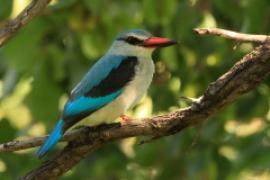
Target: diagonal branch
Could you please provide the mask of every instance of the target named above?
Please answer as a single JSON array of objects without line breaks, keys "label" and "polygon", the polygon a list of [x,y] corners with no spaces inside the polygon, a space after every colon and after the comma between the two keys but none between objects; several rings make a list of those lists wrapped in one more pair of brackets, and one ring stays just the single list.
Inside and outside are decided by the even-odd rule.
[{"label": "diagonal branch", "polygon": [[30,22],[32,18],[40,13],[47,5],[51,0],[32,0],[32,1],[16,18],[12,20],[9,20],[0,30],[0,47],[2,46],[11,38],[23,27],[28,23]]},{"label": "diagonal branch", "polygon": [[175,134],[188,127],[191,127],[206,120],[211,116],[220,111],[227,105],[233,102],[243,94],[253,89],[269,75],[270,71],[270,44],[264,44],[259,46],[234,65],[231,69],[209,85],[204,94],[200,97],[198,101],[193,103],[190,107],[184,108],[171,113],[142,120],[131,125],[121,126],[117,123],[98,127],[87,127],[77,130],[71,135],[67,135],[67,140],[71,140],[64,150],[55,156],[48,160],[43,162],[40,167],[38,167],[25,175],[22,179],[55,179],[73,167],[88,154],[99,148],[104,144],[128,137],[145,135],[144,136],[158,137]]}]

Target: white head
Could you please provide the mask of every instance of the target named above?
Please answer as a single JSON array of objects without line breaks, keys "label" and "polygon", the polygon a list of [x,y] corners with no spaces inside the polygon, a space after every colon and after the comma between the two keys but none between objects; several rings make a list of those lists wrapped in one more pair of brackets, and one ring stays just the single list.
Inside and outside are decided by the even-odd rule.
[{"label": "white head", "polygon": [[165,47],[176,44],[176,41],[171,40],[166,38],[154,37],[153,35],[146,31],[142,30],[130,30],[130,31],[119,34],[116,39],[113,43],[108,53],[113,54],[119,55],[138,56],[151,56],[153,51],[157,48],[161,47]]}]

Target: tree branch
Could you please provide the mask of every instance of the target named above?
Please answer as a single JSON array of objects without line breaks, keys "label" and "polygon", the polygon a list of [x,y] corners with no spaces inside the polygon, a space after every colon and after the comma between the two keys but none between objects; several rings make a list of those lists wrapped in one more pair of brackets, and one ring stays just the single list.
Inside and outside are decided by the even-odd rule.
[{"label": "tree branch", "polygon": [[16,18],[12,20],[9,20],[0,30],[0,47],[2,46],[11,38],[24,26],[29,22],[30,22],[32,18],[40,13],[47,5],[51,0],[32,0],[32,1]]},{"label": "tree branch", "polygon": [[195,32],[200,35],[215,35],[223,37],[228,39],[235,40],[239,42],[243,42],[258,43],[262,44],[263,43],[267,42],[270,38],[270,36],[264,35],[255,35],[240,33],[228,30],[217,28],[195,28],[194,31]]},{"label": "tree branch", "polygon": [[[94,151],[103,145],[110,142],[128,137],[137,136],[145,136],[158,137],[175,134],[188,127],[191,127],[206,120],[227,105],[231,103],[245,93],[253,89],[259,83],[269,75],[270,71],[270,44],[264,43],[245,56],[228,71],[215,81],[210,84],[204,94],[199,99],[190,106],[186,108],[177,110],[177,111],[163,115],[145,119],[130,125],[121,126],[117,123],[95,127],[85,127],[72,132],[66,136],[66,140],[70,140],[70,143],[65,147],[63,151],[41,164],[41,166],[33,170],[23,177],[22,179],[54,179],[60,176],[74,166],[89,153]],[[226,38],[238,40],[240,37],[225,35]],[[35,146],[40,144],[42,140],[37,140]],[[240,40],[241,42],[243,39],[242,33]],[[229,31],[221,31],[225,33]],[[255,40],[251,42],[259,42]]]}]

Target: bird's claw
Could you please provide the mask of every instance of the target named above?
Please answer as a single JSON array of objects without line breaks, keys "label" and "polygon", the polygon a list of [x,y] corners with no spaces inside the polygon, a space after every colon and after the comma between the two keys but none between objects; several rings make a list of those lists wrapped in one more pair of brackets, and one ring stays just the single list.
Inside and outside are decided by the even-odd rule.
[{"label": "bird's claw", "polygon": [[125,115],[122,115],[120,116],[121,120],[120,122],[121,126],[125,125],[132,124],[133,119]]}]

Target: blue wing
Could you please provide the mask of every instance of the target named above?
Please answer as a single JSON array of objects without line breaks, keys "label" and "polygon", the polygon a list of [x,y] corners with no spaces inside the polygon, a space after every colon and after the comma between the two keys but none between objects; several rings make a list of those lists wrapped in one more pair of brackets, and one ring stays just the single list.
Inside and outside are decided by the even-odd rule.
[{"label": "blue wing", "polygon": [[122,91],[122,89],[107,95],[99,97],[92,97],[82,96],[76,99],[77,100],[68,101],[64,109],[64,117],[66,117],[79,114],[88,111],[92,111],[100,108],[106,104],[110,102],[120,95]]},{"label": "blue wing", "polygon": [[111,71],[119,66],[126,58],[123,56],[109,55],[107,55],[101,58],[98,62],[94,64],[88,72],[78,84],[72,91],[71,94],[71,98],[73,98],[75,99],[80,97],[84,95],[90,90],[94,87],[98,85],[104,79],[108,76]]}]

